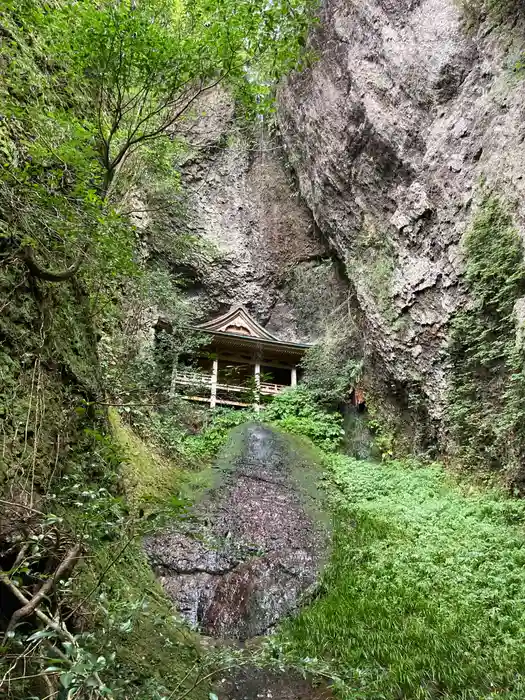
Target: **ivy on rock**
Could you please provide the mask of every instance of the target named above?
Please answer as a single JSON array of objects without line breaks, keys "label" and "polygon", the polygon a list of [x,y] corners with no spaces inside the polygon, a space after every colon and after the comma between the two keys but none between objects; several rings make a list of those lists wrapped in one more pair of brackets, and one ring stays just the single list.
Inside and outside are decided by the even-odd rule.
[{"label": "ivy on rock", "polygon": [[455,452],[467,466],[488,469],[504,469],[515,484],[523,480],[522,462],[525,455],[525,378],[523,366],[523,349],[517,339],[516,303],[525,293],[525,265],[523,261],[523,247],[510,215],[496,196],[490,196],[485,199],[464,239],[465,263],[465,282],[470,298],[469,305],[453,317],[448,349],[451,368],[448,414],[448,425]]}]

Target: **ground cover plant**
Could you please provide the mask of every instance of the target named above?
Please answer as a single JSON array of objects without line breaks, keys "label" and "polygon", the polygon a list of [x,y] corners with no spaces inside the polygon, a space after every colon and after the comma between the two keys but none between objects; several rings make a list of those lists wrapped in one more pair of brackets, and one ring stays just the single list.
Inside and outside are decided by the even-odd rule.
[{"label": "ground cover plant", "polygon": [[509,499],[498,490],[488,491],[459,485],[438,465],[425,466],[414,462],[371,463],[337,455],[325,457],[335,522],[333,557],[317,599],[297,617],[286,623],[272,644],[282,658],[309,669],[316,668],[333,679],[341,697],[349,700],[390,698],[504,700],[519,700],[525,693],[525,568],[525,503]]}]

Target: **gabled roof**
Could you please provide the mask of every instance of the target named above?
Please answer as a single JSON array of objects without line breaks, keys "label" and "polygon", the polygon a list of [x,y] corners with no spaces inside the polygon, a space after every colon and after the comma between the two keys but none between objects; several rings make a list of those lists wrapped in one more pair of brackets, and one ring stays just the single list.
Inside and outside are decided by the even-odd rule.
[{"label": "gabled roof", "polygon": [[249,313],[242,304],[233,307],[226,313],[208,322],[195,326],[199,330],[214,333],[225,333],[238,335],[244,337],[250,337],[254,339],[266,340],[278,342],[281,341],[262,327]]}]

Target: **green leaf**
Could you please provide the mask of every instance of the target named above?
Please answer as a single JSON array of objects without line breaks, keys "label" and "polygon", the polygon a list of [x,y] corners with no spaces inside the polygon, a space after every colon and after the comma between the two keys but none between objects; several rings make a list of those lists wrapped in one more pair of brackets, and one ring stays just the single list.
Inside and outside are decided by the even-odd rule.
[{"label": "green leaf", "polygon": [[70,688],[74,680],[74,674],[70,672],[66,672],[60,676],[60,682],[61,684],[66,690]]},{"label": "green leaf", "polygon": [[57,637],[57,633],[53,630],[47,629],[39,630],[28,637],[28,641],[35,641],[40,639]]}]

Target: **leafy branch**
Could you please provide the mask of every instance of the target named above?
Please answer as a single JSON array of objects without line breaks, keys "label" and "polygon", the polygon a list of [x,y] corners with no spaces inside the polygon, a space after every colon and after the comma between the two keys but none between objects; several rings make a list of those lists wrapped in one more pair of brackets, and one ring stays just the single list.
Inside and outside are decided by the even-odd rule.
[{"label": "leafy branch", "polygon": [[[42,193],[60,197],[71,197],[92,204],[92,229],[96,229],[126,188],[128,164],[140,157],[143,148],[164,138],[175,140],[181,137],[181,126],[188,113],[199,104],[200,98],[221,84],[228,85],[245,108],[255,111],[269,110],[278,77],[299,64],[304,50],[304,40],[316,3],[312,0],[282,0],[272,3],[249,0],[226,0],[218,4],[209,0],[174,5],[166,0],[146,0],[140,3],[78,3],[62,0],[41,14],[18,18],[38,41],[47,70],[41,75],[46,81],[59,79],[64,86],[66,108],[61,104],[51,105],[44,115],[28,113],[37,131],[27,143],[27,156],[31,159],[30,176],[23,172],[22,183],[29,186],[36,176],[43,184]],[[82,246],[74,262],[63,271],[50,271],[36,261],[33,242],[23,244],[22,258],[32,276],[51,282],[66,281],[76,274],[95,242],[91,234]]]}]

